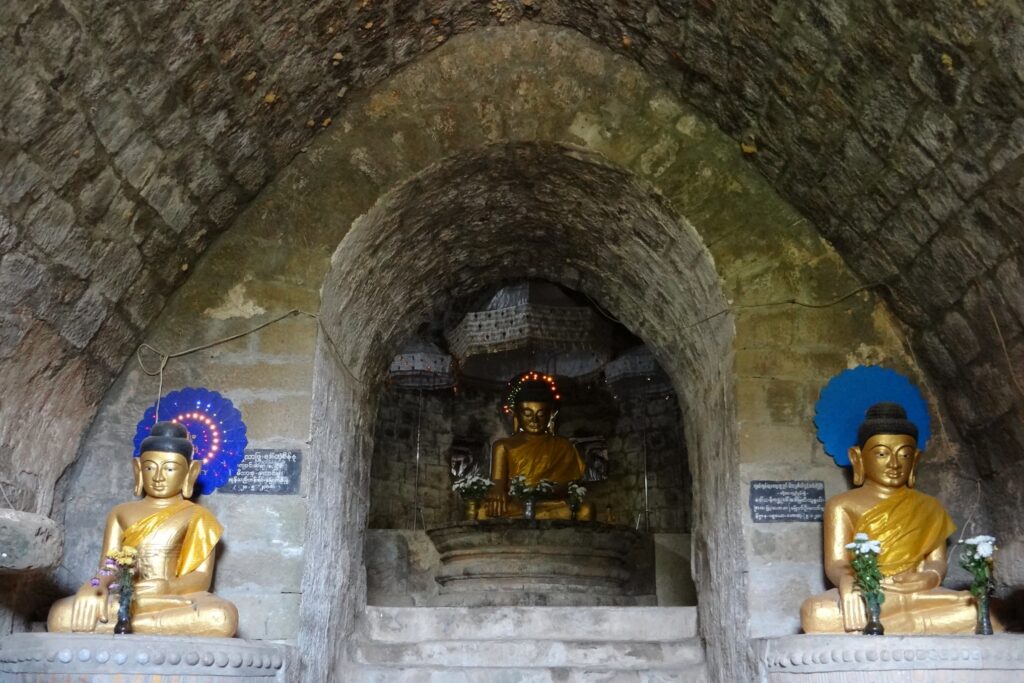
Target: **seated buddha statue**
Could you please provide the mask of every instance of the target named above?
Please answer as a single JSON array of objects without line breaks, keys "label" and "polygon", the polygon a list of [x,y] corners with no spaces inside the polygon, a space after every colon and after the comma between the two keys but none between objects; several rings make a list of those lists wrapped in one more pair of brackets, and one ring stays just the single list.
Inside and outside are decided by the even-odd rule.
[{"label": "seated buddha statue", "polygon": [[[491,478],[494,484],[484,503],[480,518],[495,517],[519,517],[523,515],[523,503],[509,496],[509,482],[515,477],[522,476],[529,487],[543,480],[554,482],[554,490],[540,497],[535,504],[535,518],[540,519],[570,519],[572,515],[567,499],[569,482],[582,479],[586,464],[571,440],[553,434],[551,425],[558,396],[548,382],[541,378],[521,380],[512,409],[514,435],[495,441],[492,451]],[[593,517],[593,506],[584,501],[577,512],[577,519],[590,521]]]},{"label": "seated buddha statue", "polygon": [[944,634],[973,633],[977,612],[970,592],[947,590],[940,586],[947,569],[946,539],[955,531],[955,525],[939,501],[914,489],[916,472],[921,453],[917,446],[918,430],[898,403],[879,403],[869,408],[857,436],[857,444],[848,449],[856,488],[832,497],[826,502],[823,521],[825,574],[836,588],[805,600],[801,608],[801,624],[806,633],[837,633],[859,631],[868,623],[864,602],[855,582],[847,547],[856,533],[864,533],[882,545],[878,560],[884,596],[880,618],[886,634]]},{"label": "seated buddha statue", "polygon": [[[107,516],[101,556],[101,569],[108,555],[130,545],[137,550],[135,587],[131,624],[134,633],[147,634],[231,637],[235,634],[238,620],[237,610],[233,604],[209,592],[215,564],[214,550],[223,529],[211,512],[188,500],[203,463],[191,460],[193,447],[185,427],[172,422],[157,422],[141,445],[140,454],[133,463],[136,496],[145,494],[142,499],[116,505]],[[112,574],[102,571],[74,595],[57,601],[49,611],[48,628],[51,632],[86,632],[111,633],[115,626],[119,597]]]}]

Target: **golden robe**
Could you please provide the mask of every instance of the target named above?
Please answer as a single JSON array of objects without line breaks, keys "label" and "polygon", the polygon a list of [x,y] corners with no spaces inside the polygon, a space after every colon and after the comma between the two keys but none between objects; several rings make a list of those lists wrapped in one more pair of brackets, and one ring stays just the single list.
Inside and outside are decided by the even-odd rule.
[{"label": "golden robe", "polygon": [[[916,570],[927,556],[942,545],[955,530],[955,526],[946,511],[936,499],[909,488],[902,488],[863,513],[854,530],[880,542],[879,567],[885,578]],[[974,632],[976,610],[970,592],[949,590],[940,586],[927,590],[904,592],[889,582],[884,582],[885,599],[881,611],[881,619],[887,634],[949,634]],[[801,620],[804,630],[809,633],[840,633],[846,630],[839,591],[834,588],[820,595],[806,599],[801,609]],[[996,631],[1003,627],[994,619]]]},{"label": "golden robe", "polygon": [[941,504],[934,498],[910,488],[903,488],[863,513],[854,533],[865,533],[872,539],[881,542],[881,552],[878,559],[879,568],[884,576],[891,576],[915,569],[924,558],[946,541],[956,528],[952,520]]},{"label": "golden robe", "polygon": [[122,533],[122,547],[127,545],[138,548],[149,538],[155,534],[174,516],[188,508],[192,508],[191,516],[185,531],[176,565],[175,576],[180,577],[193,571],[212,553],[224,529],[211,512],[185,499],[135,522]]},{"label": "golden robe", "polygon": [[508,475],[510,479],[522,474],[528,485],[534,485],[544,478],[562,484],[581,479],[585,469],[585,463],[573,443],[565,438],[546,434],[535,436],[526,440],[523,444],[507,450]]}]

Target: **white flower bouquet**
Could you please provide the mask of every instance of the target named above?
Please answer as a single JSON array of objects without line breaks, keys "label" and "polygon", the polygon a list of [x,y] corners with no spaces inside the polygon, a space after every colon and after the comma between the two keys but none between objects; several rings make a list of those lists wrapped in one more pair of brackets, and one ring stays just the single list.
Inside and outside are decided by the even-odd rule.
[{"label": "white flower bouquet", "polygon": [[510,480],[509,485],[509,496],[523,500],[532,500],[553,492],[555,487],[555,482],[544,478],[533,485],[527,485],[524,475],[518,475]]},{"label": "white flower bouquet", "polygon": [[960,565],[972,574],[973,580],[970,591],[977,598],[990,595],[993,589],[992,573],[994,561],[993,555],[997,547],[995,538],[987,535],[979,535],[960,542],[964,547],[961,551],[959,559]]},{"label": "white flower bouquet", "polygon": [[851,556],[850,565],[854,572],[855,582],[866,604],[869,616],[868,623],[863,632],[866,635],[884,635],[884,630],[879,620],[880,611],[885,599],[881,586],[883,577],[878,564],[878,557],[882,551],[881,542],[872,539],[865,533],[856,533],[852,542],[845,545]]},{"label": "white flower bouquet", "polygon": [[471,473],[455,481],[451,489],[456,492],[465,500],[469,501],[474,500],[478,501],[484,498],[489,489],[493,486],[493,481],[476,473]]},{"label": "white flower bouquet", "polygon": [[568,484],[568,503],[571,510],[578,511],[582,505],[587,491],[585,487],[581,485],[579,481],[573,481]]},{"label": "white flower bouquet", "polygon": [[992,635],[993,629],[989,607],[990,596],[994,590],[993,575],[994,559],[993,555],[997,548],[995,537],[986,535],[980,535],[960,542],[964,547],[961,551],[959,559],[960,565],[969,571],[973,578],[970,590],[976,601],[978,616],[975,632],[981,635]]}]

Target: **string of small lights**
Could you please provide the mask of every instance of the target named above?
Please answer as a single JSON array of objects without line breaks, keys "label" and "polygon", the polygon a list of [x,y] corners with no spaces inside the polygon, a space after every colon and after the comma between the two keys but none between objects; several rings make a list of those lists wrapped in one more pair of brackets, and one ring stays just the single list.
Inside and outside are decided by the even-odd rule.
[{"label": "string of small lights", "polygon": [[505,414],[511,414],[516,403],[518,395],[527,381],[543,381],[547,383],[551,390],[554,400],[558,401],[561,397],[554,377],[550,375],[539,373],[535,371],[526,371],[509,382],[509,391],[503,404],[502,409]]}]

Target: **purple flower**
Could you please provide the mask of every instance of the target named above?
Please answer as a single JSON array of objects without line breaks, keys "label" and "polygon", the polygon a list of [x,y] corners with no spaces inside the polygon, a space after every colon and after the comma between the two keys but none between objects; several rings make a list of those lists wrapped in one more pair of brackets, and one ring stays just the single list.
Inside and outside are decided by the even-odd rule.
[{"label": "purple flower", "polygon": [[105,566],[108,567],[116,567],[117,565],[116,561],[111,558],[107,557],[105,561]]},{"label": "purple flower", "polygon": [[100,579],[93,577],[90,581],[91,586],[94,587],[99,587],[100,583]]},{"label": "purple flower", "polygon": [[118,590],[121,588],[120,583],[116,582],[111,582],[113,583],[109,584],[109,589],[112,590]]}]

